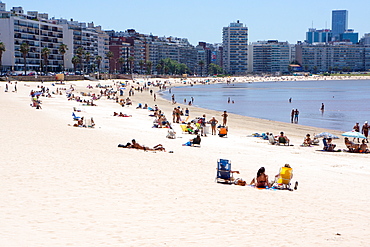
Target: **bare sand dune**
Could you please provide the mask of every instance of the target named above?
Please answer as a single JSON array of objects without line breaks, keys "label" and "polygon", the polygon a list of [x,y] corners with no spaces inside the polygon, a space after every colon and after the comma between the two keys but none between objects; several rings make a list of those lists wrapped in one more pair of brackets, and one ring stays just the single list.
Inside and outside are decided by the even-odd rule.
[{"label": "bare sand dune", "polygon": [[[0,134],[1,138],[0,183],[0,246],[226,246],[366,246],[370,240],[369,227],[370,154],[332,153],[316,151],[322,147],[299,147],[306,133],[318,133],[325,130],[316,128],[251,118],[229,114],[229,133],[227,139],[209,135],[203,138],[200,148],[181,146],[193,136],[182,133],[178,124],[173,125],[179,137],[173,140],[166,139],[167,130],[152,128],[152,120],[147,110],[135,109],[138,103],[157,104],[170,119],[174,105],[158,97],[155,103],[148,92],[136,92],[132,98],[134,106],[121,107],[112,100],[103,98],[95,102],[97,106],[84,106],[74,101],[67,101],[65,94],[42,99],[42,111],[30,107],[29,91],[41,83],[24,83],[18,82],[18,93],[4,92],[4,83],[0,83]],[[286,162],[294,168],[294,181],[299,181],[298,191],[284,191],[258,190],[248,186],[224,185],[215,183],[216,163],[219,158],[231,159],[233,170],[241,171],[237,176],[249,182],[261,166],[266,167],[266,173],[272,178]],[[292,147],[273,146],[258,138],[248,137],[251,133],[268,131],[278,134],[282,130],[291,138]],[[141,144],[151,147],[160,143],[166,148],[166,152],[147,152],[116,147],[120,143],[124,144],[134,138]],[[72,127],[72,107],[80,108],[79,116],[93,117],[96,124],[94,129]],[[192,118],[206,113],[207,119],[215,116],[221,121],[220,112],[190,107]],[[95,88],[90,90],[85,87],[93,82],[73,82],[77,91],[96,92]],[[129,114],[133,117],[121,118],[112,116],[114,111]],[[345,148],[341,139],[335,141],[338,148]],[[52,90],[56,90],[50,83],[45,83]],[[101,84],[113,84],[109,80]],[[330,131],[338,135],[342,133]]]}]

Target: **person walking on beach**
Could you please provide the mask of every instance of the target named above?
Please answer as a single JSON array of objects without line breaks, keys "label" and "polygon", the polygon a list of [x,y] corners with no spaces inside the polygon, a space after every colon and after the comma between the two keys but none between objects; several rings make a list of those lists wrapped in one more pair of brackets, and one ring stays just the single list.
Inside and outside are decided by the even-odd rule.
[{"label": "person walking on beach", "polygon": [[294,116],[294,122],[297,123],[298,123],[299,111],[298,109],[295,109]]},{"label": "person walking on beach", "polygon": [[291,123],[293,123],[294,119],[295,111],[294,107],[291,112]]},{"label": "person walking on beach", "polygon": [[223,111],[225,112],[221,115],[223,118],[223,126],[226,126],[227,122],[227,118],[228,116],[227,111]]},{"label": "person walking on beach", "polygon": [[324,103],[323,102],[320,109],[323,113],[324,109]]},{"label": "person walking on beach", "polygon": [[292,102],[292,98],[289,98],[289,103],[291,103]]},{"label": "person walking on beach", "polygon": [[367,143],[369,143],[368,138],[369,126],[367,121],[365,121],[364,125],[362,127],[362,135],[363,133],[366,138]]},{"label": "person walking on beach", "polygon": [[172,103],[175,104],[175,95],[173,93],[171,97],[172,99]]}]

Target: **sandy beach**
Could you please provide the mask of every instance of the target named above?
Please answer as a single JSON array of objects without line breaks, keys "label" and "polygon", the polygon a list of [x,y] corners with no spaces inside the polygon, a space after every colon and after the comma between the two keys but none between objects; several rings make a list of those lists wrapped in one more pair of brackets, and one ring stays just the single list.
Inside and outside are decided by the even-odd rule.
[{"label": "sandy beach", "polygon": [[[340,137],[341,132],[240,116],[229,113],[229,132],[227,138],[209,135],[202,139],[201,148],[181,146],[194,136],[182,133],[179,124],[172,124],[177,134],[177,139],[166,139],[167,129],[152,128],[153,120],[148,110],[136,109],[138,103],[156,105],[172,120],[172,108],[179,106],[158,97],[155,102],[149,91],[137,92],[131,98],[134,105],[122,107],[114,101],[105,97],[93,102],[98,106],[85,106],[75,101],[68,101],[65,94],[59,95],[52,94],[51,98],[41,97],[42,109],[38,110],[30,106],[30,90],[37,90],[41,83],[31,82],[18,82],[18,92],[11,92],[15,84],[10,84],[10,92],[4,92],[5,82],[0,82],[1,141],[0,180],[0,246],[226,246],[256,246],[262,244],[268,246],[367,246],[370,240],[369,227],[370,154],[358,154],[343,152],[321,152],[322,146],[300,147],[305,135],[328,131]],[[260,190],[248,186],[224,185],[215,182],[217,159],[230,159],[233,169],[241,173],[236,175],[249,183],[261,166],[272,179],[284,164],[289,163],[294,171],[293,182],[298,181],[299,185],[296,191]],[[73,86],[76,94],[83,92],[98,93],[95,81],[79,81],[53,86],[50,81],[42,84],[52,90]],[[248,136],[254,133],[267,132],[277,133],[284,131],[294,146],[275,146],[262,139]],[[118,148],[118,144],[124,144],[132,140],[150,147],[160,143],[166,148],[166,152],[157,152]],[[72,127],[74,122],[72,118],[73,106],[82,110],[75,115],[95,118],[95,129]],[[213,111],[189,106],[191,119],[206,114],[208,120],[214,115],[220,121],[222,112]],[[340,150],[346,148],[342,137],[334,142]],[[133,117],[115,117],[112,112],[122,112]],[[99,81],[103,85],[114,85],[113,81]],[[130,81],[129,86],[138,85]],[[126,89],[124,98],[129,97]]]}]

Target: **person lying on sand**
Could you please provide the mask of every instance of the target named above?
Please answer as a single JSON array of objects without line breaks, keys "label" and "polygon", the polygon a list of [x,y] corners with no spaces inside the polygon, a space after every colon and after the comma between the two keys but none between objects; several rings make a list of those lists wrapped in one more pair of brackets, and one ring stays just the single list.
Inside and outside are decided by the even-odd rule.
[{"label": "person lying on sand", "polygon": [[165,149],[162,144],[159,144],[155,146],[152,148],[147,147],[143,146],[138,143],[137,143],[135,139],[134,138],[131,142],[133,143],[128,143],[125,145],[118,145],[118,147],[126,148],[130,148],[142,150],[147,151],[165,151]]}]

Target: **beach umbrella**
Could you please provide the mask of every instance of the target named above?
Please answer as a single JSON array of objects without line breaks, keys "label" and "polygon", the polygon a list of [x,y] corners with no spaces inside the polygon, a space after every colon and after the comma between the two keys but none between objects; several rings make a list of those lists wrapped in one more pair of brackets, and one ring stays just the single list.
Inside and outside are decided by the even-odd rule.
[{"label": "beach umbrella", "polygon": [[349,137],[357,138],[361,138],[366,139],[366,137],[362,134],[358,132],[354,131],[348,131],[350,132],[346,132],[342,134],[342,136]]},{"label": "beach umbrella", "polygon": [[320,133],[316,135],[315,134],[315,138],[326,138],[339,139],[339,137],[332,134],[328,132],[324,132]]}]

